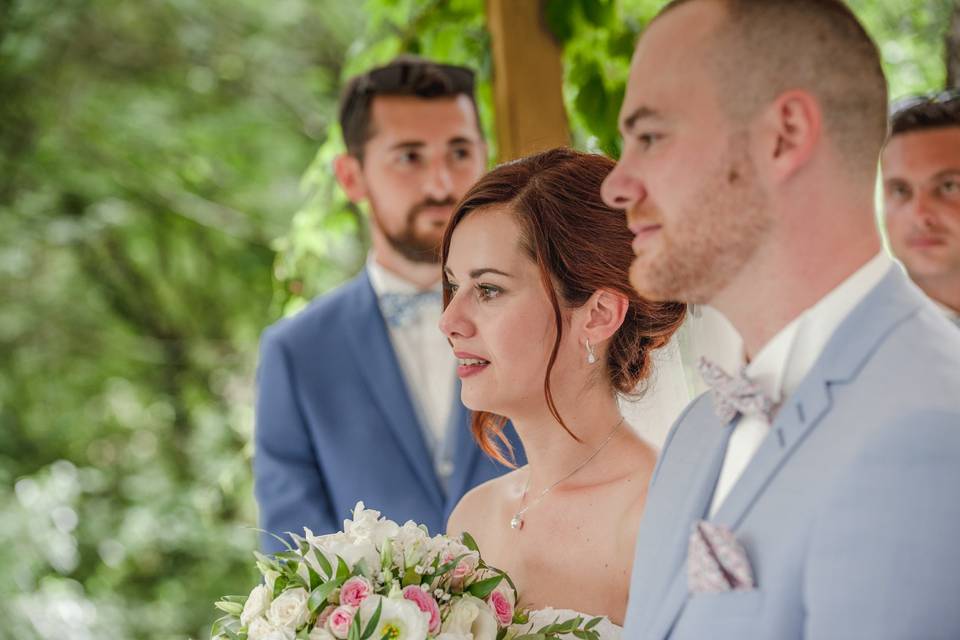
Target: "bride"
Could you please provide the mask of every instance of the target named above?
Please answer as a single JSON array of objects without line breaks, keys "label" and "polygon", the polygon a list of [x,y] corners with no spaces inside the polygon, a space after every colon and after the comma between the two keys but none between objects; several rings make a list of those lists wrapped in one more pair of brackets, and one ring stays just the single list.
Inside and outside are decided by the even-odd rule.
[{"label": "bride", "polygon": [[474,489],[461,500],[449,519],[448,534],[470,533],[482,549],[485,561],[510,573],[521,590],[522,605],[539,611],[544,624],[579,613],[608,618],[613,636],[624,618],[636,535],[657,453],[622,417],[617,397],[647,387],[652,369],[652,352],[666,345],[683,320],[686,308],[680,303],[655,303],[639,298],[628,282],[632,237],[621,212],[606,207],[600,199],[600,185],[615,164],[607,158],[566,149],[556,149],[501,166],[482,178],[461,202],[446,231],[442,247],[444,310],[440,324],[458,359],[463,403],[474,411],[472,430],[480,446],[491,456],[507,463],[512,455],[500,433],[506,420],[511,420],[523,443],[529,464]]}]

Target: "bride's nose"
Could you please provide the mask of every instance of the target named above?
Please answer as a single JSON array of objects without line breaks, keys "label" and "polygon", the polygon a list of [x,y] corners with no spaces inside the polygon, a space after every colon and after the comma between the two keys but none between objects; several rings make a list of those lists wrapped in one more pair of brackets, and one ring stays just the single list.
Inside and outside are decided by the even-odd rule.
[{"label": "bride's nose", "polygon": [[438,325],[441,332],[449,339],[456,337],[467,338],[475,335],[475,327],[469,317],[468,311],[466,308],[468,301],[466,296],[461,296],[458,291],[452,297],[443,312]]}]

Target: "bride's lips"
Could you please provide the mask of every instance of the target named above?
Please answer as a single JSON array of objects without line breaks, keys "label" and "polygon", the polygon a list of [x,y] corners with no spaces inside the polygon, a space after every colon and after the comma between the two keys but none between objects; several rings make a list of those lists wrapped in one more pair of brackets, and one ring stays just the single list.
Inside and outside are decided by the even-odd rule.
[{"label": "bride's lips", "polygon": [[457,375],[461,378],[466,378],[481,373],[490,363],[485,359],[477,355],[465,352],[456,351],[454,354],[458,360]]}]

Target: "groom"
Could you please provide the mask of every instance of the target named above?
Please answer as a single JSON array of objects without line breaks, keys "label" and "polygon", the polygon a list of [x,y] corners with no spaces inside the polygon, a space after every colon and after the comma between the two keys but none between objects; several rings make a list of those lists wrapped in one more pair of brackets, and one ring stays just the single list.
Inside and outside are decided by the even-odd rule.
[{"label": "groom", "polygon": [[886,87],[875,45],[841,0],[680,0],[670,3],[649,26],[636,48],[620,120],[625,150],[602,192],[608,204],[624,209],[635,237],[631,278],[639,292],[654,299],[712,304],[729,318],[744,339],[744,375],[705,364],[701,371],[717,387],[688,406],[670,434],[654,477],[637,543],[625,637],[658,640],[664,638],[958,638],[960,629],[960,334],[882,252],[872,212],[877,161],[886,133]]}]

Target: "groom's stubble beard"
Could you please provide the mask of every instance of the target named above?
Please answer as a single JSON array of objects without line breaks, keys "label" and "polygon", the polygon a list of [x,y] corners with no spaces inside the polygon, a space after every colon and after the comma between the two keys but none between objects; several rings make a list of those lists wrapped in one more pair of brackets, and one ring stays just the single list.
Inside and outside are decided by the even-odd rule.
[{"label": "groom's stubble beard", "polygon": [[372,223],[378,228],[392,248],[411,263],[440,264],[440,245],[446,224],[431,225],[430,229],[426,232],[417,231],[417,221],[420,214],[430,207],[453,207],[456,203],[452,197],[439,201],[429,198],[411,207],[405,218],[404,227],[398,232],[391,232],[385,224],[379,212],[377,202],[371,196],[369,200]]},{"label": "groom's stubble beard", "polygon": [[[717,293],[725,288],[753,256],[773,226],[773,219],[768,208],[769,198],[759,184],[756,169],[747,151],[748,137],[746,131],[731,135],[728,145],[715,170],[706,177],[685,204],[670,216],[665,217],[660,211],[653,214],[654,219],[671,220],[661,228],[660,245],[635,257],[630,270],[630,282],[642,297],[655,301],[679,301],[692,304],[708,304]],[[648,217],[641,213],[637,217]]]}]

